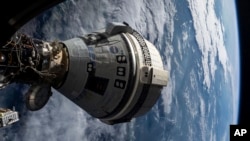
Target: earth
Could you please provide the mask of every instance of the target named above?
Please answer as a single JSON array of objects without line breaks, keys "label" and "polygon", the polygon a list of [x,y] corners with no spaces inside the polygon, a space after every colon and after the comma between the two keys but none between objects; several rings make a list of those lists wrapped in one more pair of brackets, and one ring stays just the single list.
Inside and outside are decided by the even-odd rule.
[{"label": "earth", "polygon": [[135,29],[156,46],[159,51],[164,62],[164,68],[170,72],[170,77],[168,85],[162,89],[162,93],[160,98],[151,110],[145,115],[132,120],[130,123],[123,123],[115,125],[107,125],[92,117],[72,102],[53,89],[53,94],[46,106],[41,110],[33,112],[27,110],[24,101],[24,93],[28,90],[28,85],[12,84],[0,91],[0,107],[9,108],[15,107],[20,114],[20,121],[10,126],[6,127],[0,129],[0,141],[42,141],[46,140],[53,141],[144,141],[205,141],[210,140],[229,141],[229,125],[238,123],[240,74],[238,33],[237,16],[234,0],[186,0],[181,1],[169,0],[140,0],[136,1],[132,0],[68,0],[48,10],[30,21],[21,28],[20,31],[34,37],[48,41],[69,39],[77,36],[86,34],[106,26],[108,22],[126,22]]}]

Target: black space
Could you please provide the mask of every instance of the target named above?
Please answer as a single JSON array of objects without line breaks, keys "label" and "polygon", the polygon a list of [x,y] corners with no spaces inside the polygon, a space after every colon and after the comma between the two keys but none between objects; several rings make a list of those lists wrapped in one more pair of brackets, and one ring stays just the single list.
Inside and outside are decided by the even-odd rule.
[{"label": "black space", "polygon": [[248,1],[240,0],[236,0],[238,15],[239,32],[240,44],[240,49],[241,69],[241,87],[240,91],[241,97],[240,105],[239,124],[249,124],[250,116],[250,95],[249,97],[250,91],[250,81],[249,76],[250,70],[249,72],[250,62],[250,54],[249,50],[250,44],[250,16],[249,12],[250,6]]}]

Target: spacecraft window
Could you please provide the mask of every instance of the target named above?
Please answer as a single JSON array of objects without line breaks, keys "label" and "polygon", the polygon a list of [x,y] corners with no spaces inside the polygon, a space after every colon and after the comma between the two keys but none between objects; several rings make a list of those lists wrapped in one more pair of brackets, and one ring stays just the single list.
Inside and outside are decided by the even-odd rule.
[{"label": "spacecraft window", "polygon": [[115,46],[110,46],[109,50],[110,50],[111,53],[115,54],[119,52],[119,49]]},{"label": "spacecraft window", "polygon": [[126,72],[124,71],[126,71],[125,67],[117,67],[117,75],[120,76],[125,76]]},{"label": "spacecraft window", "polygon": [[87,62],[87,72],[91,73],[92,71],[94,74],[95,68],[94,67],[94,63],[93,62],[89,62],[88,64]]},{"label": "spacecraft window", "polygon": [[127,63],[127,60],[125,55],[117,55],[116,58],[117,62],[120,63]]},{"label": "spacecraft window", "polygon": [[118,79],[116,79],[114,85],[116,88],[124,89],[126,84],[126,81]]}]

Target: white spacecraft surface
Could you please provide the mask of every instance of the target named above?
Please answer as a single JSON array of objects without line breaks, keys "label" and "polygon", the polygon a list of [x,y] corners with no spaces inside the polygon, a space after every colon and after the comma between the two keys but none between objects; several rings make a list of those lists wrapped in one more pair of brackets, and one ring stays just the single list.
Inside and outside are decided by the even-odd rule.
[{"label": "white spacecraft surface", "polygon": [[117,23],[113,22],[108,24],[106,28],[97,31],[83,36],[74,38],[64,41],[55,41],[51,42],[35,39],[23,34],[17,34],[5,45],[0,48],[0,87],[3,88],[11,83],[23,83],[30,84],[30,88],[26,94],[26,105],[28,109],[33,111],[41,109],[47,102],[52,94],[51,89],[52,87],[76,104],[92,116],[99,119],[106,124],[115,124],[125,122],[129,122],[132,118],[144,115],[145,113],[149,111],[159,98],[162,88],[167,85],[169,73],[164,69],[161,57],[156,47],[151,43],[141,36],[142,35],[125,23]]},{"label": "white spacecraft surface", "polygon": [[13,109],[13,110],[2,108],[0,108],[0,127],[4,127],[11,124],[15,123],[15,122],[19,121],[19,117],[18,112]]}]

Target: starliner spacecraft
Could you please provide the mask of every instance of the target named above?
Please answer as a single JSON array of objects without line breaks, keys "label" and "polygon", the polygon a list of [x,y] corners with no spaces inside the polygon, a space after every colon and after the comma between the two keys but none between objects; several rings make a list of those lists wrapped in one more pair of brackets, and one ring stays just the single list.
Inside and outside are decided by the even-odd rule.
[{"label": "starliner spacecraft", "polygon": [[92,33],[82,36],[63,41],[54,41],[50,42],[32,38],[25,34],[17,33],[4,46],[0,47],[0,87],[3,88],[9,84],[14,83],[22,83],[29,84],[30,88],[26,94],[26,105],[29,110],[33,111],[41,109],[47,102],[52,94],[52,87],[83,109],[92,116],[99,119],[106,124],[113,124],[125,122],[129,122],[132,118],[144,115],[145,113],[149,111],[159,98],[162,88],[167,85],[168,79],[168,73],[163,67],[163,63],[160,55],[156,47],[135,30],[126,23],[118,23],[112,22],[102,29]]}]

